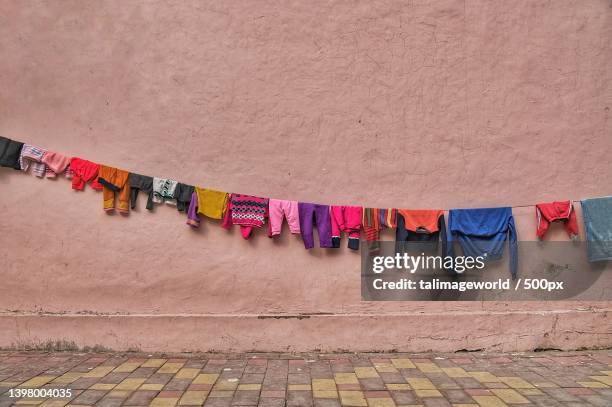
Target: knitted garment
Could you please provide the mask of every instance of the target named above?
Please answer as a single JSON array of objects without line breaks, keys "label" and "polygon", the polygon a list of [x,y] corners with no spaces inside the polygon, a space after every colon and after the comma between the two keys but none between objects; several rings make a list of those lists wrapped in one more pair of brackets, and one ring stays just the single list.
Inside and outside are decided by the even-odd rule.
[{"label": "knitted garment", "polygon": [[231,220],[232,224],[243,226],[249,226],[261,228],[265,223],[265,219],[267,216],[269,199],[265,198],[238,194],[231,194]]},{"label": "knitted garment", "polygon": [[229,200],[227,204],[227,209],[223,220],[222,227],[228,229],[233,225],[239,225],[243,238],[248,239],[250,238],[253,228],[260,228],[265,224],[265,219],[268,215],[268,210],[269,198],[264,198],[238,194],[230,194]]}]

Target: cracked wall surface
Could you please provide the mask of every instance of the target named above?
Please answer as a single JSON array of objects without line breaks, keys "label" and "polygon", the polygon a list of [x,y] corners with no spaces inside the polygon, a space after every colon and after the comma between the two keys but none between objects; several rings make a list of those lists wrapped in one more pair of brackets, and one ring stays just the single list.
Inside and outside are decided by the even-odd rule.
[{"label": "cracked wall surface", "polygon": [[[181,1],[159,2],[24,2],[0,1],[0,134],[69,154],[143,173],[229,191],[305,201],[385,207],[442,208],[532,204],[546,201],[612,195],[612,144],[610,116],[612,105],[612,11],[609,1],[452,1],[217,2]],[[287,232],[276,242],[259,233],[249,242],[206,221],[198,232],[189,229],[174,208],[161,206],[147,214],[143,197],[129,218],[104,214],[100,195],[90,190],[77,194],[64,179],[50,181],[0,169],[2,221],[0,225],[0,346],[62,340],[85,346],[164,348],[171,350],[330,349],[388,349],[421,350],[570,348],[611,345],[610,302],[425,302],[377,303],[360,301],[359,256],[347,250],[305,252],[301,241]],[[514,210],[520,239],[535,240],[535,209],[527,207]],[[268,319],[257,316],[313,314],[311,318]],[[550,240],[566,239],[561,227],[550,231]]]}]

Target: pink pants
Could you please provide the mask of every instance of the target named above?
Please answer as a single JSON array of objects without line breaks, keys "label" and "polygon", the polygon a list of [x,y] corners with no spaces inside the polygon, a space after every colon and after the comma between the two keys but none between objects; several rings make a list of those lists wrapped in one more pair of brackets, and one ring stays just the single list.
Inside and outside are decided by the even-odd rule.
[{"label": "pink pants", "polygon": [[282,227],[283,217],[285,217],[289,226],[290,232],[294,234],[300,234],[300,227],[298,211],[298,205],[297,201],[280,200],[276,199],[269,199],[269,229],[268,233],[269,237],[280,235]]}]

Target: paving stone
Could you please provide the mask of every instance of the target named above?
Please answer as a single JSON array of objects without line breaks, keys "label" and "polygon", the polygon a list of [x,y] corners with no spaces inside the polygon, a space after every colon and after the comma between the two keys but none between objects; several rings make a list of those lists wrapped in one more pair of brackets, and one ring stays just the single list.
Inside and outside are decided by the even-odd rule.
[{"label": "paving stone", "polygon": [[126,372],[113,372],[106,375],[99,380],[100,383],[114,384],[118,384],[128,377],[130,373]]},{"label": "paving stone", "polygon": [[452,389],[447,390],[441,390],[441,392],[449,402],[456,404],[465,404],[474,403],[474,400],[469,394],[462,390]]},{"label": "paving stone", "polygon": [[412,390],[411,386],[407,383],[389,383],[385,385],[387,389],[388,390],[395,391]]},{"label": "paving stone", "polygon": [[234,393],[233,399],[231,404],[237,406],[257,406],[259,399],[259,394],[260,394],[258,390],[252,391],[254,390],[239,390]]},{"label": "paving stone", "polygon": [[288,384],[310,384],[311,380],[311,375],[309,374],[301,373],[298,373],[294,374],[288,374]]},{"label": "paving stone", "polygon": [[342,406],[361,407],[367,407],[368,404],[366,400],[363,392],[359,391],[349,390],[351,391],[339,391],[340,400]]},{"label": "paving stone", "polygon": [[355,367],[354,369],[356,376],[360,379],[379,378],[379,375],[377,371],[374,367]]},{"label": "paving stone", "polygon": [[404,383],[406,382],[405,378],[401,373],[397,372],[379,372],[379,375],[381,379],[382,379],[384,383]]},{"label": "paving stone", "polygon": [[[241,383],[263,383],[264,378],[264,374],[243,374],[240,380]],[[308,382],[310,381],[309,377],[307,377]],[[290,378],[293,375],[289,375]]]},{"label": "paving stone", "polygon": [[73,382],[70,386],[73,389],[87,389],[99,382],[100,378],[80,378]]},{"label": "paving stone", "polygon": [[529,400],[515,390],[513,389],[491,389],[492,393],[496,395],[499,398],[506,403],[511,404],[529,404]]},{"label": "paving stone", "polygon": [[70,403],[73,404],[92,405],[96,403],[106,395],[108,391],[96,390],[86,390],[83,392]]},{"label": "paving stone", "polygon": [[448,401],[444,399],[440,398],[428,398],[423,400],[424,405],[427,407],[453,407],[451,403]]},{"label": "paving stone", "polygon": [[314,406],[317,407],[341,407],[341,403],[337,400],[329,399],[315,399],[314,402]]},{"label": "paving stone", "polygon": [[[389,406],[468,407],[537,405],[542,406],[612,406],[612,365],[600,362],[597,358],[609,360],[604,351],[590,351],[594,356],[581,352],[541,354],[534,358],[530,354],[489,356],[477,354],[467,357],[403,354],[307,354],[303,355],[273,354],[240,355],[207,355],[208,360],[189,356],[174,358],[135,355],[107,354],[99,356],[65,353],[60,355],[34,352],[8,353],[0,351],[0,392],[25,384],[40,388],[72,388],[75,400],[19,400],[18,404],[39,404],[44,407],[83,406],[126,406],[149,405],[161,407],[191,405],[226,406],[270,406],[309,407],[354,406],[385,407]],[[3,394],[0,398],[0,407],[15,404]]]},{"label": "paving stone", "polygon": [[192,382],[195,384],[214,384],[217,380],[219,376],[219,374],[213,373],[202,373],[195,377]]},{"label": "paving stone", "polygon": [[155,398],[158,393],[157,391],[146,391],[139,390],[141,391],[136,391],[125,401],[124,405],[135,406],[147,406]]},{"label": "paving stone", "polygon": [[285,407],[286,402],[284,398],[261,398],[258,404],[259,407]]},{"label": "paving stone", "polygon": [[286,402],[287,407],[313,407],[313,399],[311,391],[293,391],[289,390],[287,394],[287,404]]},{"label": "paving stone", "polygon": [[401,391],[391,391],[390,393],[393,399],[397,405],[406,405],[417,404],[418,399],[414,391],[403,390]]},{"label": "paving stone", "polygon": [[546,389],[542,389],[543,391],[554,399],[563,402],[573,402],[580,401],[579,397],[574,396],[566,391],[565,389],[559,388],[550,388]]},{"label": "paving stone", "polygon": [[231,406],[231,399],[229,398],[209,398],[205,401],[204,406],[209,407],[227,407]]},{"label": "paving stone", "polygon": [[368,406],[371,407],[395,407],[395,404],[393,400],[389,398],[373,398],[371,399],[367,399]]},{"label": "paving stone", "polygon": [[479,388],[483,388],[486,386],[484,386],[479,382],[475,379],[471,377],[467,378],[461,377],[457,377],[459,378],[454,378],[454,380],[460,387],[464,389],[468,388],[473,389]]},{"label": "paving stone", "polygon": [[183,391],[187,389],[193,381],[189,379],[172,379],[165,385],[163,389],[169,391]]},{"label": "paving stone", "polygon": [[285,398],[285,392],[283,389],[282,391],[278,390],[262,390],[261,393],[261,397],[264,398]]},{"label": "paving stone", "polygon": [[435,389],[421,389],[423,390],[416,389],[415,392],[417,396],[417,397],[421,398],[438,397],[443,397],[443,396],[439,390]]},{"label": "paving stone", "polygon": [[609,398],[604,397],[602,396],[594,395],[592,396],[584,396],[583,399],[584,400],[594,406],[599,407],[609,407],[612,405]]},{"label": "paving stone", "polygon": [[382,379],[378,378],[367,378],[363,379],[359,379],[359,382],[362,388],[367,391],[372,390],[386,390],[386,387]]},{"label": "paving stone", "polygon": [[255,384],[248,384],[244,383],[246,384],[239,384],[237,388],[237,390],[242,391],[260,391],[261,389],[261,384],[253,383]]},{"label": "paving stone", "polygon": [[480,406],[485,407],[507,407],[507,405],[500,399],[495,396],[492,396],[489,395],[485,396],[473,396],[474,399]]},{"label": "paving stone", "polygon": [[95,404],[96,406],[97,407],[118,407],[122,405],[124,400],[125,399],[117,398],[103,398]]}]

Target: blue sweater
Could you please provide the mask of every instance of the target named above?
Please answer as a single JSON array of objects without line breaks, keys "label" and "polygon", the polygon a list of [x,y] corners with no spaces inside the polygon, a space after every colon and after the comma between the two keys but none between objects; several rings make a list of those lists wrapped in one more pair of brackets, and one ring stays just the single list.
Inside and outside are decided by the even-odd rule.
[{"label": "blue sweater", "polygon": [[459,241],[464,255],[473,257],[482,256],[487,260],[496,260],[502,258],[505,240],[509,239],[510,261],[510,271],[513,279],[517,277],[518,254],[517,234],[511,208],[507,207],[500,208],[466,209],[453,209],[449,211],[447,240],[448,238],[447,255],[454,257],[453,240]]}]

